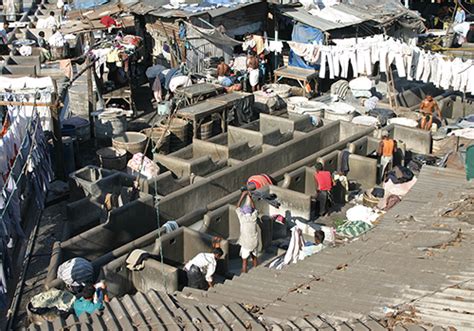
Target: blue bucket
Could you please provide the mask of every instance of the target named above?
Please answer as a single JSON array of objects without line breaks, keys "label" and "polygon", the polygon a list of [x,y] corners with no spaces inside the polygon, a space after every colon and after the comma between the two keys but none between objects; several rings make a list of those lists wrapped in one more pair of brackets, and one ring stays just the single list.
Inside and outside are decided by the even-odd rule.
[{"label": "blue bucket", "polygon": [[62,136],[66,136],[75,137],[76,135],[76,128],[74,125],[68,124],[63,124],[62,129],[61,127],[61,132]]}]

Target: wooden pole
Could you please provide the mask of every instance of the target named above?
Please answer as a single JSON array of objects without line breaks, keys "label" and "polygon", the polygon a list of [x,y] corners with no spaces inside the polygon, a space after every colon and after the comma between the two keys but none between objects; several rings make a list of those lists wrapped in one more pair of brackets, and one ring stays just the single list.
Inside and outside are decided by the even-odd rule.
[{"label": "wooden pole", "polygon": [[63,148],[61,127],[62,127],[59,114],[60,107],[59,98],[56,81],[53,79],[54,91],[52,94],[51,99],[54,104],[50,107],[51,115],[53,122],[53,143],[54,147],[56,170],[55,168],[56,177],[62,179],[60,180],[65,180],[66,178],[64,170],[64,152]]}]

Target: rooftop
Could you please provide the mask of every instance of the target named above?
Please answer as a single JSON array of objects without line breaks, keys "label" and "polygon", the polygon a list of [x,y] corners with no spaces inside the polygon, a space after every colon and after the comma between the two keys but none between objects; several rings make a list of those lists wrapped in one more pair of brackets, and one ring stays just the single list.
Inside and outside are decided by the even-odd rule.
[{"label": "rooftop", "polygon": [[[386,214],[375,228],[358,239],[346,245],[328,249],[277,272],[261,265],[242,276],[218,285],[206,292],[187,288],[172,295],[152,291],[146,294],[139,293],[112,300],[101,315],[84,316],[79,319],[71,317],[35,329],[48,330],[75,326],[77,330],[94,329],[165,329],[172,325],[177,328],[210,329],[220,326],[224,329],[304,329],[380,330],[392,325],[404,326],[418,324],[418,330],[435,325],[446,328],[454,327],[458,330],[474,329],[472,296],[474,287],[474,257],[472,253],[474,232],[470,218],[474,185],[466,181],[464,173],[453,170],[424,166],[416,184],[403,200]],[[392,317],[386,317],[387,309],[397,314]]]}]

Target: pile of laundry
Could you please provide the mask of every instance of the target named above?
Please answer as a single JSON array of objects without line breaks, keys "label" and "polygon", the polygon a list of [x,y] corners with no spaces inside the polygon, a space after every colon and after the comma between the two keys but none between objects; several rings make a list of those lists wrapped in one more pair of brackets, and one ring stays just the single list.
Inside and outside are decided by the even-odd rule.
[{"label": "pile of laundry", "polygon": [[[298,220],[294,223],[297,224],[291,228],[291,234],[289,242],[286,242],[279,246],[281,248],[286,249],[286,254],[275,259],[267,266],[272,269],[280,270],[288,265],[296,263],[312,255],[320,252],[327,247],[335,243],[336,231],[334,228],[312,223],[305,223]],[[314,238],[314,240],[305,240],[304,235],[308,238]],[[318,242],[315,241],[318,237]]]},{"label": "pile of laundry", "polygon": [[138,176],[146,179],[151,179],[157,177],[160,173],[160,169],[157,164],[141,153],[137,153],[133,155],[132,159],[129,160],[127,164],[127,173],[134,176]]},{"label": "pile of laundry", "polygon": [[341,225],[336,228],[336,234],[345,238],[351,239],[357,237],[370,230],[374,226],[374,222],[380,217],[381,213],[377,212],[372,208],[361,205],[357,205],[347,210],[346,215],[346,221]]},{"label": "pile of laundry", "polygon": [[386,211],[394,207],[410,190],[416,182],[417,180],[412,171],[406,167],[401,166],[397,166],[387,174],[387,180],[383,183],[384,194],[383,198],[379,201],[378,208]]},{"label": "pile of laundry", "polygon": [[106,42],[102,43],[96,48],[89,51],[95,60],[96,58],[95,67],[98,76],[101,77],[101,70],[106,69],[103,67],[109,68],[115,66],[121,68],[128,72],[128,64],[129,58],[141,44],[143,40],[139,37],[134,35],[126,35],[122,37],[118,36],[113,42]]},{"label": "pile of laundry", "polygon": [[474,115],[472,114],[458,119],[455,123],[448,125],[446,128],[447,131],[452,130],[452,131],[448,133],[448,136],[455,136],[462,137],[468,139],[474,139]]}]

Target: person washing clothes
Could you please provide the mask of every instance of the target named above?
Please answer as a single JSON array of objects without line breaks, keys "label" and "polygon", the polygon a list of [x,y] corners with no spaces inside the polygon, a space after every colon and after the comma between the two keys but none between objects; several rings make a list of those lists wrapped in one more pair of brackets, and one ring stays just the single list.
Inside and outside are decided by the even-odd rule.
[{"label": "person washing clothes", "polygon": [[305,257],[310,256],[316,253],[318,253],[324,249],[324,245],[323,244],[325,237],[325,233],[321,230],[315,230],[314,235],[314,242],[306,241],[304,246],[303,249],[303,253]]},{"label": "person washing clothes", "polygon": [[256,92],[258,90],[259,86],[259,62],[255,52],[254,51],[250,51],[247,58],[247,67],[249,83],[252,89],[252,92]]},{"label": "person washing clothes", "polygon": [[420,105],[420,111],[422,116],[420,126],[421,129],[430,131],[434,120],[433,116],[434,110],[436,110],[438,117],[435,121],[441,125],[442,117],[441,111],[438,104],[431,95],[427,95]]},{"label": "person washing clothes", "polygon": [[257,190],[262,188],[266,186],[275,184],[275,180],[270,176],[266,174],[261,174],[257,175],[254,175],[248,178],[246,185],[248,190],[252,191],[253,190]]},{"label": "person washing clothes", "polygon": [[316,169],[314,177],[315,181],[316,189],[316,200],[319,206],[319,216],[325,216],[327,212],[327,204],[333,184],[331,173],[328,171],[323,170],[323,166],[319,161],[316,165]]},{"label": "person washing clothes", "polygon": [[185,265],[184,270],[186,271],[188,280],[188,287],[204,290],[208,289],[208,287],[213,287],[213,276],[215,272],[217,266],[217,262],[224,254],[221,248],[214,248],[212,253],[199,253]]},{"label": "person washing clothes", "polygon": [[[76,316],[79,317],[84,313],[92,314],[95,311],[104,309],[103,301],[108,302],[106,291],[106,287],[104,283],[101,283],[101,287],[96,287],[91,284],[85,286],[81,293],[80,298],[75,301],[73,305],[73,308]],[[94,295],[97,294],[97,302],[94,302]]]},{"label": "person washing clothes", "polygon": [[[257,223],[258,213],[255,207],[255,204],[249,191],[243,191],[238,203],[236,212],[239,219],[240,227],[240,235],[237,243],[241,246],[240,253],[242,260],[242,273],[247,273],[248,269],[248,259],[251,258],[253,267],[258,266],[257,254],[257,250],[259,242],[259,237]],[[242,206],[243,201],[244,205]]]},{"label": "person washing clothes", "polygon": [[381,163],[381,174],[380,179],[381,181],[385,179],[386,172],[390,171],[392,167],[393,163],[393,156],[397,149],[396,141],[390,138],[388,131],[384,130],[382,133],[382,139],[379,144],[378,150],[378,154],[381,158],[380,165]]},{"label": "person washing clothes", "polygon": [[230,74],[230,67],[229,65],[225,63],[224,57],[220,57],[218,66],[217,67],[217,73],[219,84],[220,84],[225,87],[228,87],[232,85],[232,80],[229,78]]}]

